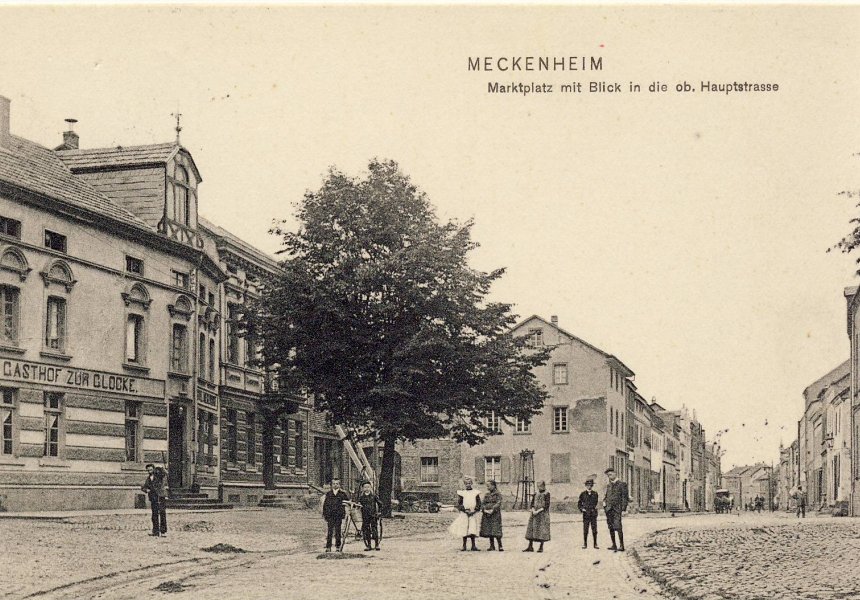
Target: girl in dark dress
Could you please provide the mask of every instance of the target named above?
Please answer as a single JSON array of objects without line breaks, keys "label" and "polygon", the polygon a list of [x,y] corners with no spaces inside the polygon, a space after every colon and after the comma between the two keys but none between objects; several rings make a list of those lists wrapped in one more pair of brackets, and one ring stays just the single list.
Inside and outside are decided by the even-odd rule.
[{"label": "girl in dark dress", "polygon": [[490,542],[489,551],[496,550],[496,540],[498,543],[498,551],[503,551],[502,542],[502,522],[501,511],[502,495],[498,491],[496,481],[490,480],[487,484],[488,490],[482,500],[482,507],[483,515],[480,530],[480,536],[489,538]]},{"label": "girl in dark dress", "polygon": [[536,541],[541,543],[537,552],[543,552],[543,546],[545,542],[550,540],[550,516],[549,512],[550,504],[550,494],[546,489],[545,482],[541,481],[538,485],[538,492],[533,496],[531,504],[531,511],[525,537],[529,542],[528,546],[523,552],[534,552],[533,543]]}]

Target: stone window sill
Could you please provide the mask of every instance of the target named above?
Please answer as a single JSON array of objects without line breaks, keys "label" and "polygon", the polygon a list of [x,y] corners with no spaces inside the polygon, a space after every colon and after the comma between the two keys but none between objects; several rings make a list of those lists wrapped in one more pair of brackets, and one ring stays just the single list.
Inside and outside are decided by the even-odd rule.
[{"label": "stone window sill", "polygon": [[555,430],[551,433],[556,434],[568,434],[571,432],[569,431],[555,431]]},{"label": "stone window sill", "polygon": [[39,467],[52,467],[69,468],[71,465],[70,461],[64,460],[59,458],[49,457],[43,457],[39,459]]},{"label": "stone window sill", "polygon": [[0,457],[0,466],[7,466],[24,467],[25,463],[21,462],[19,458],[18,458],[13,455],[4,455]]},{"label": "stone window sill", "polygon": [[530,431],[526,431],[522,432],[513,432],[513,435],[531,435],[532,432]]},{"label": "stone window sill", "polygon": [[66,362],[70,361],[73,357],[64,353],[60,352],[52,351],[48,350],[44,350],[40,352],[40,356],[47,358],[64,361]]},{"label": "stone window sill", "polygon": [[171,370],[167,372],[169,376],[174,377],[180,379],[186,380],[186,381],[191,379],[191,375],[189,373],[179,372]]},{"label": "stone window sill", "polygon": [[19,354],[24,354],[27,350],[14,345],[4,344],[6,343],[0,343],[0,351],[5,352]]},{"label": "stone window sill", "polygon": [[131,371],[143,374],[148,374],[150,371],[149,367],[139,364],[126,362],[122,364],[122,368]]},{"label": "stone window sill", "polygon": [[145,472],[146,470],[145,463],[139,462],[126,462],[122,464],[121,463],[120,467],[122,471],[141,471]]}]

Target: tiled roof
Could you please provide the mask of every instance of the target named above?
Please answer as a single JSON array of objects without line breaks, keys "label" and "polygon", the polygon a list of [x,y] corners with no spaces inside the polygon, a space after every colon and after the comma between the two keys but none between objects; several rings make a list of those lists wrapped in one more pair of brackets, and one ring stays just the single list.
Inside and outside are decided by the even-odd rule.
[{"label": "tiled roof", "polygon": [[149,226],[133,214],[115,204],[72,173],[54,151],[22,138],[11,136],[9,152],[0,151],[0,180],[16,187],[49,197],[64,203],[91,211],[130,225],[151,230]]},{"label": "tiled roof", "polygon": [[279,268],[279,262],[274,258],[264,253],[255,247],[225,229],[198,215],[198,221],[201,226],[207,229],[216,236],[224,239],[238,248],[240,248],[255,259],[261,262],[268,267],[275,270]]},{"label": "tiled roof", "polygon": [[174,142],[139,146],[87,149],[64,150],[56,152],[68,166],[72,170],[107,167],[114,167],[144,164],[159,164],[168,161],[181,147]]}]

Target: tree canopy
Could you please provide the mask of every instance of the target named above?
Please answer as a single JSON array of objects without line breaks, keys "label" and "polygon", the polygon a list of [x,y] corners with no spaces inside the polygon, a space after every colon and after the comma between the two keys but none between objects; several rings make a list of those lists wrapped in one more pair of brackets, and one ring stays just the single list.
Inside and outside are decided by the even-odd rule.
[{"label": "tree canopy", "polygon": [[516,321],[509,304],[486,300],[492,284],[504,274],[504,268],[485,273],[469,267],[468,254],[478,245],[471,239],[472,221],[440,223],[425,193],[418,189],[393,161],[372,160],[365,178],[354,178],[332,168],[318,191],[308,191],[297,205],[298,231],[289,231],[283,222],[271,231],[282,238],[284,259],[280,276],[270,283],[253,318],[266,364],[277,365],[281,385],[314,393],[316,408],[330,412],[333,422],[382,439],[385,445],[380,486],[381,501],[389,502],[395,442],[447,436],[474,445],[493,433],[484,418],[494,413],[510,424],[513,418],[527,419],[538,412],[548,396],[533,374],[533,368],[546,362],[549,350],[527,350],[525,340],[509,334]]}]

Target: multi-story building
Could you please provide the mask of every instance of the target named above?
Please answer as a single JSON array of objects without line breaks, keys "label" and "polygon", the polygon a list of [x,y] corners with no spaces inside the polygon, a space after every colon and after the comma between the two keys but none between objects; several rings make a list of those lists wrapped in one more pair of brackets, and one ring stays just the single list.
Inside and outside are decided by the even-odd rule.
[{"label": "multi-story building", "polygon": [[822,509],[842,505],[847,509],[851,490],[850,465],[850,361],[846,361],[816,381],[804,390],[804,412],[799,424],[798,442],[799,446],[800,475],[799,483],[805,487],[810,507]]},{"label": "multi-story building", "polygon": [[[265,411],[273,397],[263,373],[253,365],[254,340],[241,337],[236,326],[242,305],[259,293],[261,280],[278,269],[275,261],[199,216],[201,176],[191,154],[178,143],[81,150],[77,133],[66,131],[62,144],[53,150],[10,134],[10,101],[0,97],[0,291],[4,325],[0,342],[0,423],[0,504],[7,510],[134,506],[147,462],[166,463],[172,490],[196,489],[237,502],[255,502],[264,488],[305,491],[316,460],[310,452],[312,407],[300,398],[288,404],[294,411],[273,421]],[[334,437],[324,425],[318,426],[320,436]]]},{"label": "multi-story building", "polygon": [[647,402],[640,394],[636,393],[634,399],[634,406],[632,422],[632,449],[633,477],[630,483],[630,494],[633,505],[639,510],[646,510],[652,508],[653,486],[653,479],[651,474],[652,464],[651,439],[651,425],[650,408]]},{"label": "multi-story building", "polygon": [[[512,427],[503,423],[498,415],[488,415],[489,425],[499,433],[476,447],[461,446],[462,473],[475,475],[479,482],[495,478],[505,498],[522,497],[521,483],[525,476],[531,477],[531,465],[537,480],[544,480],[557,500],[577,497],[587,476],[597,475],[602,486],[603,470],[612,465],[622,479],[630,476],[630,463],[627,439],[627,380],[635,374],[616,357],[599,349],[559,327],[556,316],[549,321],[533,315],[513,329],[513,335],[527,335],[532,346],[552,345],[553,349],[548,364],[536,369],[536,376],[551,394],[542,412],[529,421],[516,421]],[[523,473],[521,453],[525,450],[533,451],[531,464],[527,462]]]},{"label": "multi-story building", "polygon": [[734,499],[735,507],[742,510],[754,507],[756,497],[764,498],[766,507],[773,491],[769,464],[759,463],[753,465],[746,465],[735,467],[723,474],[723,487],[729,491]]}]

